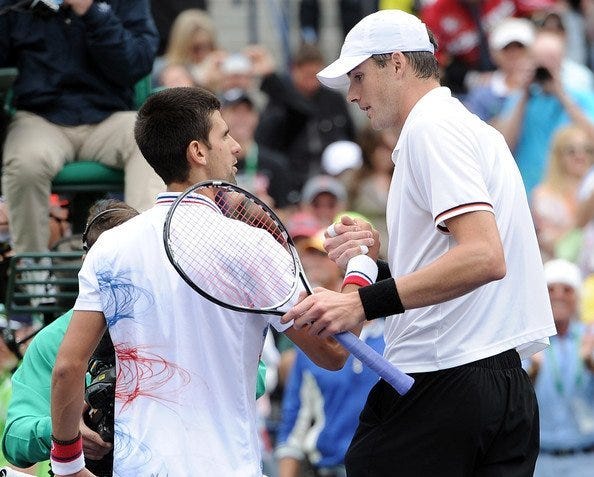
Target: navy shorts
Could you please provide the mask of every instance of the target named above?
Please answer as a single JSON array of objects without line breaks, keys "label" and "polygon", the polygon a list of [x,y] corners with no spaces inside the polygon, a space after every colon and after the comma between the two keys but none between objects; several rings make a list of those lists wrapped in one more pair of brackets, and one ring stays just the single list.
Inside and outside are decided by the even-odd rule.
[{"label": "navy shorts", "polygon": [[539,450],[539,419],[537,402],[533,387],[521,364],[519,356],[514,349],[499,355],[453,368],[434,372],[412,374],[416,382],[407,395],[400,397],[391,386],[382,380],[372,389],[360,417],[359,425],[347,453],[345,460],[348,477],[470,477],[532,477]]}]

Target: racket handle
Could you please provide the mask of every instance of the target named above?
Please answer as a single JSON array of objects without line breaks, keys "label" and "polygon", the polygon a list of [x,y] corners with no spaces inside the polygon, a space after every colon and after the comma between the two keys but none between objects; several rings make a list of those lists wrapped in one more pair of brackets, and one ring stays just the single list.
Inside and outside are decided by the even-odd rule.
[{"label": "racket handle", "polygon": [[414,383],[414,379],[401,371],[393,365],[373,349],[350,332],[341,332],[333,336],[337,341],[353,355],[374,371],[387,382],[401,395],[405,395],[410,389]]}]

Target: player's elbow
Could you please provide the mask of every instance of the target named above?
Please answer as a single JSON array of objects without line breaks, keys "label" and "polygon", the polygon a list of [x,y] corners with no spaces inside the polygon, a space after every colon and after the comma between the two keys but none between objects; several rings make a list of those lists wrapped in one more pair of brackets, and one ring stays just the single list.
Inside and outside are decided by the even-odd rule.
[{"label": "player's elbow", "polygon": [[482,255],[481,265],[479,268],[482,276],[482,280],[486,283],[503,279],[505,276],[507,271],[504,253],[502,249],[487,248]]},{"label": "player's elbow", "polygon": [[74,361],[58,358],[52,372],[52,389],[56,383],[63,383],[75,381],[79,379],[82,374],[83,378],[86,372],[86,363],[81,361]]}]

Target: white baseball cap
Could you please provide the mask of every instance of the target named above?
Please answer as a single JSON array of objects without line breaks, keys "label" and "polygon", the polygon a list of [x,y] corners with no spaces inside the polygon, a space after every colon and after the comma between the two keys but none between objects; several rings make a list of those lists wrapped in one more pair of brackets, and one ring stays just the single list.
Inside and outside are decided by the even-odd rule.
[{"label": "white baseball cap", "polygon": [[531,21],[527,19],[510,17],[504,20],[495,27],[490,34],[489,39],[489,45],[493,50],[498,51],[515,42],[519,43],[525,46],[530,46],[534,42],[535,36],[535,28]]},{"label": "white baseball cap", "polygon": [[324,171],[333,176],[336,176],[349,169],[357,169],[361,167],[363,161],[361,147],[355,142],[345,140],[341,140],[329,144],[324,150],[321,157],[321,164]]},{"label": "white baseball cap", "polygon": [[407,52],[416,51],[425,51],[434,53],[434,47],[429,38],[426,26],[420,19],[413,15],[400,10],[381,10],[365,17],[361,20],[350,30],[345,39],[338,59],[317,74],[318,80],[324,85],[330,88],[340,88],[349,85],[347,73],[375,54],[391,53],[395,51]]},{"label": "white baseball cap", "polygon": [[579,293],[582,287],[582,279],[580,269],[573,263],[563,259],[554,259],[547,261],[544,265],[544,272],[547,284],[547,285],[556,284],[561,284],[569,286]]}]

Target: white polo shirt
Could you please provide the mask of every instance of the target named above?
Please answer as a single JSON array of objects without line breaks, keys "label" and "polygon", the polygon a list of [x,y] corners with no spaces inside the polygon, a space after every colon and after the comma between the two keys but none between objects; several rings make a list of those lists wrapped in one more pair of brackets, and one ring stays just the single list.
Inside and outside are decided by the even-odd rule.
[{"label": "white polo shirt", "polygon": [[482,286],[461,297],[439,304],[411,310],[388,319],[386,325],[386,358],[405,372],[425,372],[449,368],[494,355],[515,347],[523,358],[544,348],[555,331],[541,260],[525,191],[518,168],[501,134],[472,114],[456,99],[451,96],[449,89],[441,87],[430,91],[414,106],[405,123],[392,157],[395,165],[387,207],[387,220],[389,236],[389,262],[392,276],[396,277],[411,273],[430,264],[456,245],[445,227],[444,220],[471,211],[485,210],[494,213],[504,248],[507,271],[505,278]]},{"label": "white polo shirt", "polygon": [[[163,223],[175,194],[161,194],[156,206],[116,228],[103,233],[88,254],[80,274],[80,293],[74,309],[104,311],[116,352],[117,376],[115,412],[114,475],[121,477],[203,475],[238,477],[261,476],[261,461],[256,422],[255,392],[258,363],[269,322],[281,331],[287,327],[278,324],[279,317],[234,312],[211,303],[189,287],[179,276],[167,259],[163,243]],[[219,235],[226,234],[236,237],[237,227],[245,225],[223,217],[211,201],[208,231]],[[244,283],[235,275],[238,291],[245,294]],[[214,272],[225,265],[211,260]]]}]

